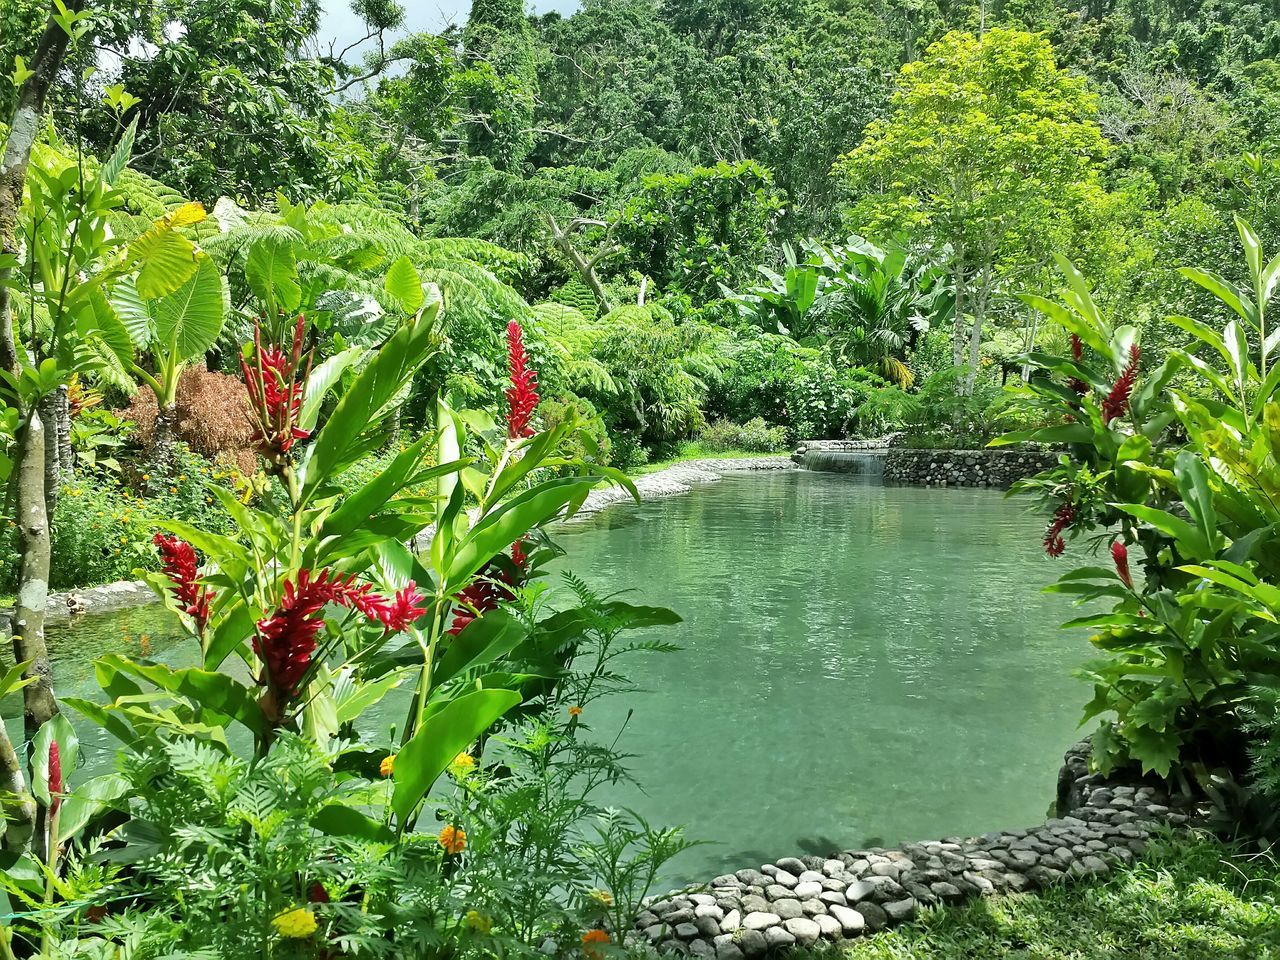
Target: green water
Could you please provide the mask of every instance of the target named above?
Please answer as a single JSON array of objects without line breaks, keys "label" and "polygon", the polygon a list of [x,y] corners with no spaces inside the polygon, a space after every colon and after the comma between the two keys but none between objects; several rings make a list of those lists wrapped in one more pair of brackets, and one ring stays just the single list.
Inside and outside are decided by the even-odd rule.
[{"label": "green water", "polygon": [[[1061,571],[1039,548],[1043,522],[994,491],[881,487],[838,475],[789,472],[733,475],[686,496],[612,508],[591,520],[562,526],[555,535],[568,554],[566,565],[602,591],[629,590],[628,600],[673,607],[686,622],[662,634],[684,648],[676,654],[634,656],[628,668],[644,692],[596,704],[583,719],[608,740],[626,723],[620,744],[643,790],[621,787],[608,798],[660,823],[686,824],[690,836],[714,842],[685,853],[672,872],[681,879],[703,878],[788,855],[1029,825],[1042,817],[1054,793],[1056,771],[1088,690],[1069,673],[1088,653],[1084,639],[1056,629],[1070,608],[1038,591]],[[52,636],[60,690],[92,697],[91,657],[108,649],[139,653],[143,633],[157,659],[186,660],[185,645],[174,647],[164,612],[153,609],[79,620]],[[91,760],[106,764],[108,747],[81,725]]]}]

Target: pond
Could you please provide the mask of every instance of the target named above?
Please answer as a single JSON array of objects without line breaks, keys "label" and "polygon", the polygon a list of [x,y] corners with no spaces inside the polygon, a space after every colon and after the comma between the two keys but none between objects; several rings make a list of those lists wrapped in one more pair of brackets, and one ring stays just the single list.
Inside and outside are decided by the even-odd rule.
[{"label": "pond", "polygon": [[[672,868],[676,879],[701,879],[786,856],[1031,825],[1041,819],[1053,797],[1060,756],[1073,739],[1087,688],[1069,675],[1089,654],[1085,637],[1057,629],[1071,613],[1063,599],[1039,593],[1060,571],[1039,546],[1044,521],[996,491],[881,486],[840,475],[795,471],[731,474],[686,496],[612,508],[593,518],[561,526],[555,536],[569,554],[565,565],[602,591],[628,590],[631,602],[670,606],[685,622],[661,635],[683,647],[677,654],[635,654],[628,669],[644,691],[592,706],[591,726],[608,740],[625,724],[620,744],[641,788],[620,788],[608,798],[659,823],[686,825],[690,836],[713,842],[686,852]],[[112,649],[137,654],[143,644],[165,660],[168,622],[155,608],[81,621],[54,636],[60,688],[84,696],[93,687],[89,654]]]}]

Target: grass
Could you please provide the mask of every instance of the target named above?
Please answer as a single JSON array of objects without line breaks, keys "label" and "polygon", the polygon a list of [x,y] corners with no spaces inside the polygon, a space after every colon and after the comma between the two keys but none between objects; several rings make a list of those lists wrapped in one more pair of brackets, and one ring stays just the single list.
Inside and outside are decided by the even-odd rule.
[{"label": "grass", "polygon": [[977,901],[960,908],[929,911],[920,920],[898,930],[827,949],[820,960],[1070,960],[1275,960],[1280,957],[1280,863],[1271,855],[1246,856],[1213,840],[1156,843],[1142,863],[1118,871],[1102,884],[1062,886],[1036,895],[1021,895]]},{"label": "grass", "polygon": [[701,459],[742,459],[786,455],[791,453],[790,449],[769,452],[751,451],[737,449],[727,450],[713,449],[699,441],[689,441],[682,444],[678,453],[674,456],[651,462],[631,469],[629,473],[637,476],[652,473],[678,463]]}]

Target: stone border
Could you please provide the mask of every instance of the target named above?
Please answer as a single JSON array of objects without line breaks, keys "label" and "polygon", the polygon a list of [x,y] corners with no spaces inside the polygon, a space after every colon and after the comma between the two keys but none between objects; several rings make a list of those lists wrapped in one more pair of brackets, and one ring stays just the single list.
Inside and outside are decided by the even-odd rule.
[{"label": "stone border", "polygon": [[976,897],[1041,889],[1056,883],[1105,875],[1115,864],[1129,864],[1145,850],[1148,836],[1162,826],[1183,827],[1192,822],[1195,812],[1179,798],[1171,800],[1161,785],[1131,778],[1106,779],[1088,772],[1088,741],[1072,746],[1059,777],[1058,817],[1030,829],[995,832],[978,837],[901,844],[897,847],[850,850],[828,857],[791,857],[717,877],[699,893],[671,893],[648,902],[636,925],[638,937],[664,953],[729,960],[762,957],[779,951],[854,938],[912,920],[920,907],[959,903]]},{"label": "stone border", "polygon": [[1051,467],[1057,462],[1058,455],[1049,451],[1014,448],[968,450],[924,449],[893,447],[887,452],[884,470],[884,483],[936,486],[989,487],[1006,489],[1014,483]]},{"label": "stone border", "polygon": [[793,461],[800,462],[806,452],[844,452],[870,450],[882,450],[899,444],[905,434],[899,433],[892,433],[879,438],[844,440],[801,440],[792,455]]},{"label": "stone border", "polygon": [[[794,469],[794,465],[786,455],[744,458],[712,458],[684,461],[632,479],[642,501],[689,493],[694,485],[719,481],[723,473],[734,471],[765,471]],[[616,503],[634,502],[630,492],[618,485],[592,490],[576,516],[590,515]]]}]

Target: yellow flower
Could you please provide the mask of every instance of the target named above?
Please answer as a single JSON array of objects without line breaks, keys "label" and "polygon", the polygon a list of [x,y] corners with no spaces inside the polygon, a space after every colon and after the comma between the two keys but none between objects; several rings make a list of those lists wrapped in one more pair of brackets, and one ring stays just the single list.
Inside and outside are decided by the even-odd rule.
[{"label": "yellow flower", "polygon": [[573,705],[568,708],[568,714],[572,717],[577,717],[581,715],[584,709],[579,705]]},{"label": "yellow flower", "polygon": [[313,912],[305,908],[299,907],[287,911],[274,918],[272,922],[282,937],[293,939],[301,939],[309,937],[316,931],[318,926]]},{"label": "yellow flower", "polygon": [[490,934],[493,926],[493,919],[486,915],[482,914],[475,910],[469,910],[465,915],[465,920],[469,928],[475,932],[485,935]]},{"label": "yellow flower", "polygon": [[170,486],[168,491],[172,494],[177,494],[178,490],[176,486]]},{"label": "yellow flower", "polygon": [[141,479],[144,481],[149,481],[150,479],[150,475],[148,474],[143,474]]},{"label": "yellow flower", "polygon": [[605,890],[593,890],[590,894],[591,898],[604,906],[609,907],[614,905],[614,898],[610,892]]},{"label": "yellow flower", "polygon": [[392,776],[394,771],[394,765],[397,754],[393,754],[386,757],[381,761],[379,771],[381,776],[385,778]]},{"label": "yellow flower", "polygon": [[474,768],[476,761],[474,757],[468,753],[463,752],[456,755],[450,766],[455,775],[462,775],[469,769]]},{"label": "yellow flower", "polygon": [[448,824],[439,832],[438,841],[448,855],[457,855],[464,851],[467,845],[467,835],[463,829]]}]

